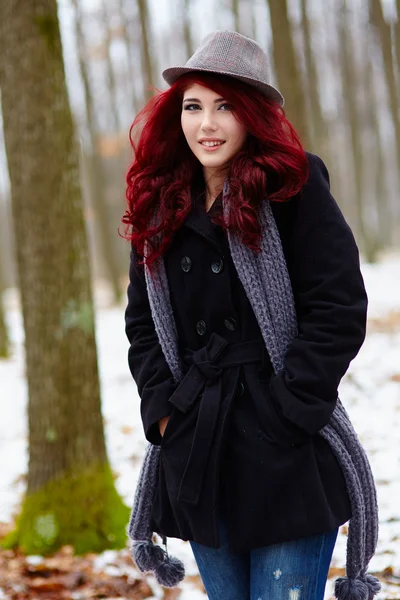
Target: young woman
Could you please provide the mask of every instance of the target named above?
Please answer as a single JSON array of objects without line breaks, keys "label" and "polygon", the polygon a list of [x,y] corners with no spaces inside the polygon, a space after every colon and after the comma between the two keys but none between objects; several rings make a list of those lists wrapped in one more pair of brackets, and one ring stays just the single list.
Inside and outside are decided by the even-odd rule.
[{"label": "young woman", "polygon": [[380,585],[365,572],[376,545],[377,521],[375,489],[369,466],[337,394],[338,384],[364,341],[367,303],[355,239],[329,190],[329,175],[322,159],[305,151],[284,112],[282,95],[270,85],[267,58],[257,43],[232,31],[210,33],[185,66],[169,68],[162,74],[171,87],[153,98],[134,121],[131,138],[136,156],[127,176],[128,209],[123,219],[132,248],[125,330],[130,342],[129,365],[139,390],[145,435],[150,443],[140,478],[130,525],[136,563],[142,571],[154,571],[161,584],[174,586],[183,576],[180,563],[152,544],[152,533],[189,540],[210,600],[322,600],[338,527],[351,518],[346,577],[337,582],[336,595],[348,599],[371,599]]}]

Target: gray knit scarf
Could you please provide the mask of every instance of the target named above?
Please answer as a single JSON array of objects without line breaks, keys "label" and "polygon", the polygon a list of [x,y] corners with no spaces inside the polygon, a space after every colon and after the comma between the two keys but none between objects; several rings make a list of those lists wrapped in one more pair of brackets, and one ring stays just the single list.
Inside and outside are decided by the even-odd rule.
[{"label": "gray knit scarf", "polygon": [[[380,584],[377,578],[367,573],[368,565],[376,549],[378,533],[378,512],[375,485],[369,462],[342,404],[339,399],[329,423],[318,433],[328,441],[343,470],[352,510],[348,533],[346,567],[347,576],[339,578],[335,583],[335,596],[340,600],[371,600],[380,591]],[[261,205],[259,218],[263,233],[260,253],[256,254],[240,242],[236,235],[228,232],[230,250],[236,269],[256,316],[275,374],[284,369],[285,354],[297,332],[297,323],[293,294],[279,234],[269,201],[265,200]],[[143,572],[154,572],[159,583],[168,587],[174,587],[183,579],[185,572],[181,561],[168,555],[166,551],[153,543],[150,521],[161,447],[148,444],[137,487],[128,530],[129,536],[133,542],[132,555],[137,567]],[[151,276],[146,266],[145,274],[151,311],[160,344],[175,381],[180,382],[183,376],[178,349],[176,328],[173,316],[164,261],[160,259]],[[223,196],[223,209],[225,218],[230,210],[226,199],[227,187],[225,184]]]}]

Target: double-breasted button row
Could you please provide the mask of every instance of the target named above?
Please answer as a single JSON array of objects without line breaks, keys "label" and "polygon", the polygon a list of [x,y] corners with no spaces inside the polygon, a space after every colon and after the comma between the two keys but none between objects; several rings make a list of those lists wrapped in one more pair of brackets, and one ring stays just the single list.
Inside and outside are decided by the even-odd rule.
[{"label": "double-breasted button row", "polygon": [[184,256],[181,261],[181,267],[184,272],[189,272],[191,268],[192,264],[192,263],[191,259],[187,256]]},{"label": "double-breasted button row", "polygon": [[[224,320],[225,327],[230,331],[235,331],[237,328],[237,324],[236,320],[230,317]],[[206,333],[207,329],[207,325],[205,321],[203,320],[199,320],[196,325],[196,330],[198,334],[202,336]]]},{"label": "double-breasted button row", "polygon": [[229,317],[224,320],[225,327],[230,331],[235,331],[237,328],[237,323],[235,319],[230,317]]},{"label": "double-breasted button row", "polygon": [[196,325],[196,329],[198,334],[202,336],[205,334],[207,330],[207,326],[204,320],[199,320]]},{"label": "double-breasted button row", "polygon": [[216,260],[211,263],[211,269],[213,273],[218,274],[223,270],[223,261],[221,260]]},{"label": "double-breasted button row", "polygon": [[[181,260],[181,269],[186,273],[190,271],[192,267],[192,261],[189,256],[184,256]],[[218,274],[223,270],[223,259],[219,260],[212,261],[210,267],[213,273]]]}]

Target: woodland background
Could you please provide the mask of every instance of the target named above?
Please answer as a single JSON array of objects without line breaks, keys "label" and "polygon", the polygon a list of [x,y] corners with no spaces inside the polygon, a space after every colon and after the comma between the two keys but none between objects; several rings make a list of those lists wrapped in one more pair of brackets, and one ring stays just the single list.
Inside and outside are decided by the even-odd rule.
[{"label": "woodland background", "polygon": [[[139,417],[139,400],[127,366],[123,319],[130,245],[117,234],[125,207],[125,174],[132,157],[128,136],[133,117],[157,89],[166,89],[160,73],[167,66],[183,64],[206,34],[216,29],[234,29],[257,40],[270,57],[274,83],[286,97],[285,111],[299,132],[306,149],[321,156],[330,171],[332,191],[357,239],[370,303],[367,341],[341,384],[342,396],[371,459],[377,479],[381,513],[381,542],[372,566],[385,583],[380,598],[400,598],[400,512],[398,507],[400,462],[398,431],[400,415],[399,371],[400,327],[400,0],[58,0],[0,0],[0,320],[0,539],[0,599],[161,598],[201,599],[205,597],[187,544],[173,542],[171,546],[186,557],[190,576],[179,590],[162,590],[152,578],[141,578],[129,562],[125,530],[145,443]],[[326,597],[332,593],[332,577],[343,572],[346,527],[342,527]]]}]

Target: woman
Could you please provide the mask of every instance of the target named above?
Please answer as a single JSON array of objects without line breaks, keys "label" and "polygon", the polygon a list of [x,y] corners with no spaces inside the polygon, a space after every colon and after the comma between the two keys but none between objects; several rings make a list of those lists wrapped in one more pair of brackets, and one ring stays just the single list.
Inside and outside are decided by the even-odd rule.
[{"label": "woman", "polygon": [[282,109],[283,97],[269,82],[267,58],[257,43],[234,32],[210,33],[184,67],[171,67],[162,74],[172,88],[154,97],[134,121],[132,141],[136,156],[127,176],[128,209],[123,219],[132,247],[126,330],[130,343],[129,364],[141,398],[141,416],[149,445],[137,490],[130,526],[136,564],[142,571],[153,571],[163,585],[175,585],[183,576],[182,565],[151,542],[152,533],[189,540],[209,598],[218,600],[323,599],[329,565],[339,526],[351,518],[346,577],[337,581],[336,596],[349,599],[372,598],[379,589],[378,581],[365,573],[376,544],[377,524],[375,488],[367,460],[336,393],[340,381],[364,341],[367,303],[355,240],[329,190],[329,174],[321,159],[305,151]]}]

